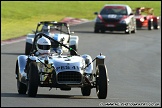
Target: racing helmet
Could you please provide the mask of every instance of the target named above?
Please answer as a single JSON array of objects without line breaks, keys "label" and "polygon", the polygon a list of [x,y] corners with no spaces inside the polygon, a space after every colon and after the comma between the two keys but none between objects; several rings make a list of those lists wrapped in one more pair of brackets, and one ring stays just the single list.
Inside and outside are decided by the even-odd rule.
[{"label": "racing helmet", "polygon": [[37,40],[37,49],[40,54],[49,54],[50,52],[51,45],[51,41],[47,38],[42,36],[42,37]]},{"label": "racing helmet", "polygon": [[50,31],[50,26],[46,25],[43,25],[42,28],[41,32],[42,31],[44,33],[49,33]]}]

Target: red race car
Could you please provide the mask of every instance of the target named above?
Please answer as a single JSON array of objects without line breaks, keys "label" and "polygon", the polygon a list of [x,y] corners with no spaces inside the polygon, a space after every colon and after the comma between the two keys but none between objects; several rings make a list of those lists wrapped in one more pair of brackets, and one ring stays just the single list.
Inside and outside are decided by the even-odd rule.
[{"label": "red race car", "polygon": [[153,8],[151,8],[139,7],[134,10],[135,11],[136,25],[138,29],[143,28],[141,27],[146,27],[149,29],[147,30],[158,29],[160,28],[159,23],[159,17],[158,16],[154,16],[153,12]]}]

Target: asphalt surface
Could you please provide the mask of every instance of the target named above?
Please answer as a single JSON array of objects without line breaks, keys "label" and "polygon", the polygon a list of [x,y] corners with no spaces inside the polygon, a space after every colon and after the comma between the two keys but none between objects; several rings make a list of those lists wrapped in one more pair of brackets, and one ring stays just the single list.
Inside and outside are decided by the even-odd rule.
[{"label": "asphalt surface", "polygon": [[15,76],[15,70],[16,60],[18,55],[24,54],[25,48],[25,41],[18,42],[1,46],[1,106],[4,107],[87,107],[118,106],[151,106],[149,107],[157,106],[161,106],[161,29],[149,31],[146,29],[141,30],[137,30],[137,34],[131,34],[129,35],[122,32],[117,32],[109,33],[111,32],[101,33],[93,33],[94,22],[90,22],[74,26],[70,26],[71,30],[76,33],[74,34],[79,36],[79,47],[78,54],[89,54],[94,58],[100,53],[106,56],[105,63],[107,67],[110,81],[108,88],[108,95],[106,99],[98,99],[96,94],[96,90],[92,89],[90,96],[82,96],[80,88],[74,88],[70,91],[62,91],[59,89],[56,90],[55,88],[49,91],[49,88],[44,87],[39,87],[37,96],[34,98],[29,97],[26,95],[18,95],[17,88]]}]

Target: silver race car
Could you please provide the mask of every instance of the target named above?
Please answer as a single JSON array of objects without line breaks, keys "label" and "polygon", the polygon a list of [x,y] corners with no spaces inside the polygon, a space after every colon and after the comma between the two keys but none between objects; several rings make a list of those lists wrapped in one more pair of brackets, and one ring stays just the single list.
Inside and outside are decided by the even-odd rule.
[{"label": "silver race car", "polygon": [[[42,21],[37,24],[36,31],[33,31],[33,34],[29,33],[26,38],[25,53],[27,55],[29,55],[31,48],[32,50],[32,45],[34,41],[34,39],[37,33],[42,32],[48,35],[54,39],[60,42],[61,42],[66,45],[71,47],[75,50],[77,51],[78,49],[78,45],[79,37],[77,36],[72,36],[71,34],[75,33],[73,32],[71,32],[69,26],[69,24],[61,22],[51,21]],[[52,45],[51,50],[56,51],[58,47],[58,44],[56,44],[52,42]],[[67,49],[63,47],[63,52],[67,52],[70,50],[67,50]],[[71,51],[70,54],[73,54]]]},{"label": "silver race car", "polygon": [[[37,93],[38,87],[49,87],[49,89],[56,88],[60,88],[60,90],[71,90],[71,88],[81,88],[81,92],[83,96],[90,96],[92,88],[96,88],[96,92],[99,99],[105,99],[107,96],[109,81],[109,79],[107,69],[105,63],[104,65],[105,57],[105,56],[100,53],[100,54],[93,59],[92,59],[90,55],[86,54],[80,55],[72,48],[61,42],[56,40],[52,37],[44,33],[40,32],[35,35],[32,46],[32,48],[30,51],[29,55],[20,55],[17,57],[15,74],[16,74],[17,85],[17,89],[19,94],[25,94],[27,93],[29,97],[36,97]],[[52,43],[56,44],[59,46],[56,51],[56,52],[51,51]],[[69,51],[74,54],[63,54],[63,50],[62,47],[63,47],[69,50]],[[93,71],[93,62],[96,61],[95,66],[95,71]]]}]

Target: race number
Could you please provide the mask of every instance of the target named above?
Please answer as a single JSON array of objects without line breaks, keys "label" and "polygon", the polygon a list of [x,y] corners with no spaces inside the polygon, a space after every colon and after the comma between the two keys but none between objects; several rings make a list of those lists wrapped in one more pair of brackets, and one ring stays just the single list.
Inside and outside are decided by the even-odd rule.
[{"label": "race number", "polygon": [[79,70],[79,67],[77,66],[58,66],[60,67],[56,67],[56,71],[65,70]]},{"label": "race number", "polygon": [[111,14],[107,16],[109,17],[107,18],[116,18],[117,16],[118,15]]}]

